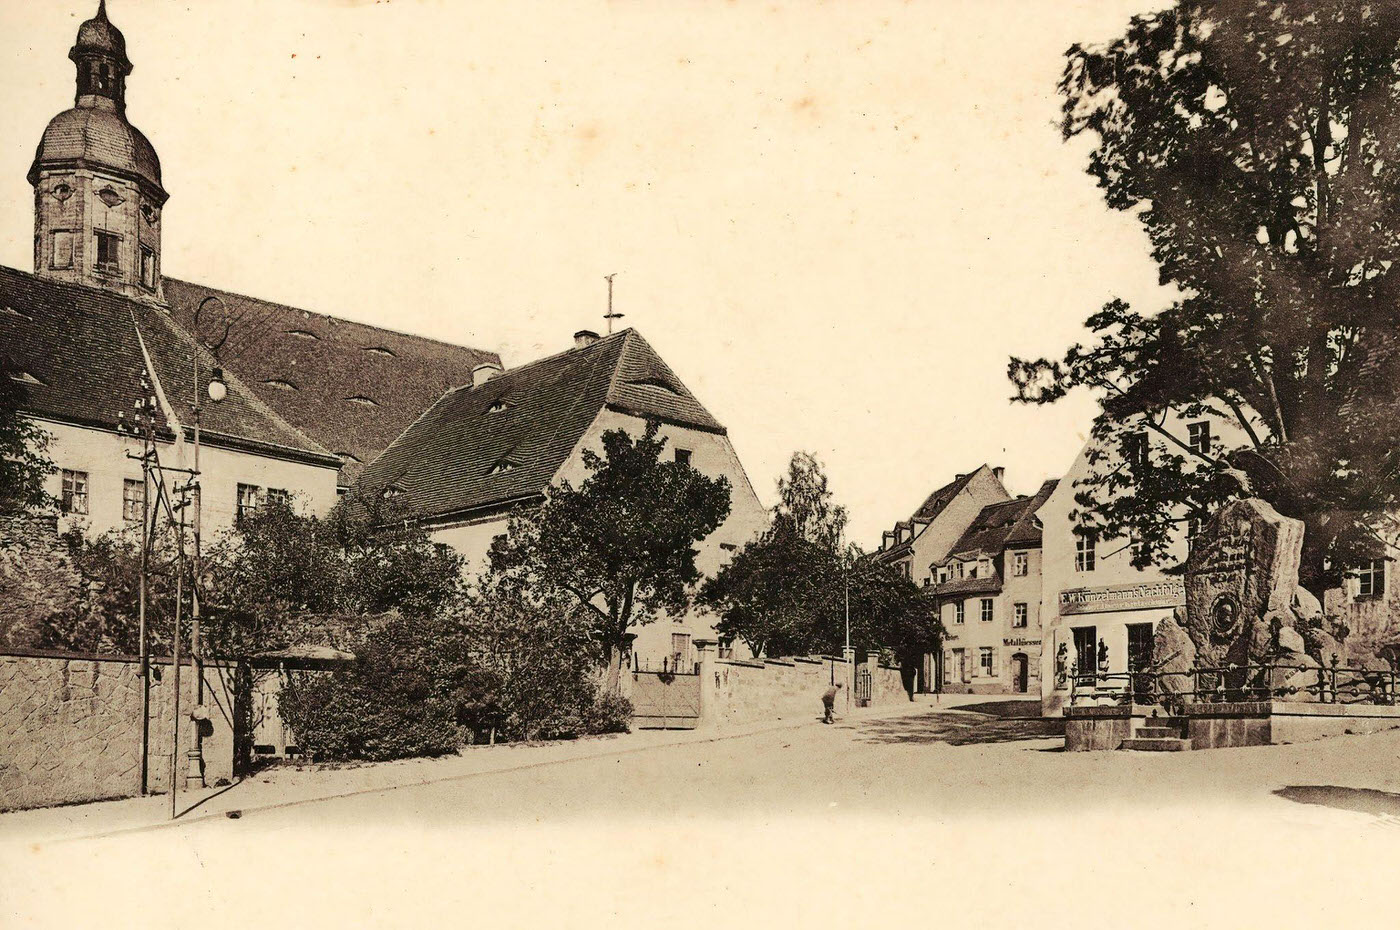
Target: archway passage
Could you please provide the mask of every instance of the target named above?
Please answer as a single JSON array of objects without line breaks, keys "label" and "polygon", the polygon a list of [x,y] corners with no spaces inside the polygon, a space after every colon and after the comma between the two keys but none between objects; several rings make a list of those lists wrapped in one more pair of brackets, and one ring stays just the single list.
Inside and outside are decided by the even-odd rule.
[{"label": "archway passage", "polygon": [[1027,655],[1023,653],[1016,653],[1011,657],[1013,686],[1016,693],[1027,693],[1029,689],[1029,663]]}]

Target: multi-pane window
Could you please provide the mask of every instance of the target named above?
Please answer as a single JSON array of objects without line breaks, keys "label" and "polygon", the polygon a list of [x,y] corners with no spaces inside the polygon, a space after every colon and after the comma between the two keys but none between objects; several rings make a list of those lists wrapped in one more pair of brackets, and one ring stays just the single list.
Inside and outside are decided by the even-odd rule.
[{"label": "multi-pane window", "polygon": [[1076,572],[1090,572],[1095,570],[1096,558],[1096,538],[1092,535],[1076,536],[1075,568]]},{"label": "multi-pane window", "polygon": [[124,479],[123,488],[123,520],[131,522],[139,522],[143,521],[145,493],[144,485],[141,479]]},{"label": "multi-pane window", "polygon": [[63,469],[62,474],[61,501],[62,512],[72,514],[85,514],[89,513],[88,490],[88,472]]},{"label": "multi-pane window", "polygon": [[992,647],[979,647],[979,660],[980,674],[986,677],[992,677],[994,674],[994,651]]},{"label": "multi-pane window", "polygon": [[52,244],[51,267],[55,269],[72,268],[74,255],[73,232],[60,230],[53,233]]},{"label": "multi-pane window", "polygon": [[994,615],[994,601],[990,598],[983,598],[980,602],[980,617],[982,622],[992,622]]},{"label": "multi-pane window", "polygon": [[290,507],[291,501],[291,496],[289,491],[285,489],[275,488],[266,489],[264,500],[267,504],[272,505],[272,504]]},{"label": "multi-pane window", "polygon": [[1211,442],[1211,430],[1209,421],[1200,421],[1188,424],[1188,446],[1194,452],[1201,454],[1209,454]]},{"label": "multi-pane window", "polygon": [[120,237],[111,233],[100,231],[95,231],[96,249],[96,264],[99,271],[116,274],[120,272]]},{"label": "multi-pane window", "polygon": [[1027,552],[1017,552],[1013,554],[1013,576],[1023,577],[1028,575],[1029,560]]},{"label": "multi-pane window", "polygon": [[240,521],[257,513],[263,501],[262,489],[254,485],[239,483],[237,487],[237,498],[236,517]]},{"label": "multi-pane window", "polygon": [[1023,602],[1014,603],[1013,612],[1013,627],[1020,628],[1026,628],[1028,625],[1028,604]]},{"label": "multi-pane window", "polygon": [[965,603],[960,601],[955,604],[954,619],[954,624],[963,624],[965,621]]},{"label": "multi-pane window", "polygon": [[1358,573],[1358,597],[1376,597],[1383,594],[1385,585],[1385,559],[1373,559],[1363,565]]}]

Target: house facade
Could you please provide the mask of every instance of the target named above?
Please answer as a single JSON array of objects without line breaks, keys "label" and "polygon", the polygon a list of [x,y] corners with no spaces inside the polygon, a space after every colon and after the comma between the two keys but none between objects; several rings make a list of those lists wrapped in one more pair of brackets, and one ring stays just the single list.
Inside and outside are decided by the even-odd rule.
[{"label": "house facade", "polygon": [[1038,512],[1058,484],[1049,480],[1035,494],[985,506],[946,556],[931,563],[932,578],[924,588],[946,631],[941,659],[940,689],[949,693],[1040,694],[1042,535]]},{"label": "house facade", "polygon": [[[566,480],[578,485],[586,476],[584,451],[601,452],[603,433],[620,428],[641,436],[649,419],[657,420],[669,454],[711,477],[727,477],[731,490],[731,512],[723,524],[698,547],[697,566],[710,577],[767,525],[768,514],[758,499],[723,426],[696,399],[640,334],[631,329],[603,338],[587,331],[576,334],[573,349],[503,372],[496,365],[479,365],[473,384],[446,393],[367,468],[360,483],[369,491],[396,494],[428,526],[434,540],[451,546],[466,558],[468,574],[478,575],[485,569],[491,542],[506,531],[510,513],[517,507],[539,505],[550,488]],[[697,639],[715,639],[714,617],[697,611],[638,627],[633,649],[638,660],[659,667],[663,659],[690,663]]]}]

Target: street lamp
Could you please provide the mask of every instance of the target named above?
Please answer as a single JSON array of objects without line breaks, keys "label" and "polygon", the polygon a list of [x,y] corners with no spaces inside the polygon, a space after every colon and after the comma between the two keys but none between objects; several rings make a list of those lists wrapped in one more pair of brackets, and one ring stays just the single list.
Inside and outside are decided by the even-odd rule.
[{"label": "street lamp", "polygon": [[[200,620],[201,610],[198,586],[201,575],[202,505],[200,454],[202,407],[200,403],[201,392],[213,403],[221,403],[227,397],[227,386],[222,368],[216,365],[211,368],[209,380],[204,391],[200,390],[200,349],[196,344],[193,357],[194,377],[191,406],[193,417],[193,469],[185,489],[186,495],[193,494],[194,506],[193,540],[194,548],[191,578],[191,649],[196,679],[196,705],[191,714],[195,735],[193,745],[187,752],[186,787],[196,784],[204,788],[204,762],[202,750],[203,721],[207,719],[204,692],[203,652]],[[195,313],[196,320],[208,304],[217,302],[222,306],[222,300],[211,294],[201,302]],[[182,515],[181,539],[185,522]]]}]

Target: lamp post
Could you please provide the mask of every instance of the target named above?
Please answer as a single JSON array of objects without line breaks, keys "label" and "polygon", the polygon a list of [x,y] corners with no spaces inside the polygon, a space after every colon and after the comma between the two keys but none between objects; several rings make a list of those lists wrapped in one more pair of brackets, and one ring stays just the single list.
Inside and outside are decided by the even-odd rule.
[{"label": "lamp post", "polygon": [[[202,569],[201,555],[202,537],[202,487],[200,459],[202,394],[215,404],[222,402],[228,394],[221,367],[213,366],[205,389],[201,393],[200,360],[199,350],[196,346],[193,362],[194,374],[191,407],[193,418],[193,468],[181,502],[186,505],[192,500],[194,508],[193,531],[193,553],[191,579],[191,652],[196,680],[196,704],[191,716],[195,732],[193,744],[187,752],[186,787],[204,787],[204,762],[202,750],[203,721],[207,719],[204,691],[204,676],[199,585]],[[217,296],[211,295],[203,300],[196,311],[196,320],[209,303],[224,303]],[[182,552],[184,519],[182,515],[181,526]]]}]

